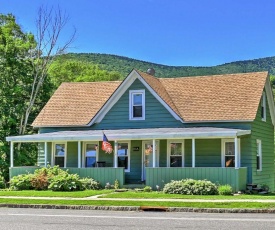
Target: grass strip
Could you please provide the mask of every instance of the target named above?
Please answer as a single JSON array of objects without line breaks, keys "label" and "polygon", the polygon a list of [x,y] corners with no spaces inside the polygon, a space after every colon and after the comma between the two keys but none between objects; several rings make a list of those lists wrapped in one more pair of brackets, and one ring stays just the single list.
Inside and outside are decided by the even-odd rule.
[{"label": "grass strip", "polygon": [[53,205],[79,205],[102,206],[152,206],[175,207],[182,207],[205,208],[226,208],[233,209],[231,208],[248,209],[275,209],[275,203],[247,202],[188,202],[178,202],[160,201],[162,202],[156,201],[122,201],[110,200],[106,201],[102,200],[43,200],[21,199],[16,199],[0,198],[0,204],[33,204],[40,205],[38,204]]},{"label": "grass strip", "polygon": [[26,190],[21,191],[1,190],[0,191],[0,196],[17,196],[36,197],[66,197],[77,198],[81,198],[98,195],[103,194],[105,194],[113,192],[112,190],[89,190],[79,191],[63,192],[47,190],[47,191]]}]

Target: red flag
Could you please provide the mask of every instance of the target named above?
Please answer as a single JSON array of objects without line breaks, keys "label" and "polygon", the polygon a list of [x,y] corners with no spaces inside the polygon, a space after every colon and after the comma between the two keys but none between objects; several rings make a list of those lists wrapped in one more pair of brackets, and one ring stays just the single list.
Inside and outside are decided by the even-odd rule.
[{"label": "red flag", "polygon": [[111,152],[112,154],[113,149],[111,144],[109,143],[107,138],[105,134],[103,132],[103,139],[102,146],[102,150],[105,151],[105,152],[110,154]]}]

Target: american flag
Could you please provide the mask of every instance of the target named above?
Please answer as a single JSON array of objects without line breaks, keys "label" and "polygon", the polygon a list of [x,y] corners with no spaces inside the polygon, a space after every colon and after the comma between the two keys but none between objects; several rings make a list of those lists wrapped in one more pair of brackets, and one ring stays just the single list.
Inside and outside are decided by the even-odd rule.
[{"label": "american flag", "polygon": [[102,146],[102,150],[106,152],[104,153],[109,153],[109,154],[113,152],[113,149],[111,144],[109,143],[107,138],[105,134],[103,132],[103,139]]}]

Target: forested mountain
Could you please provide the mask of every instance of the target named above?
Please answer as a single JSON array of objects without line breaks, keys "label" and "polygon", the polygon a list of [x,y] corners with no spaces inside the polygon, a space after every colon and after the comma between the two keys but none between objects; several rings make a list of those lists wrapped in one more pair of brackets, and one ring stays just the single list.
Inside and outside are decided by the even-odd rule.
[{"label": "forested mountain", "polygon": [[105,54],[89,53],[70,53],[62,56],[62,58],[69,60],[76,60],[82,62],[89,62],[98,65],[100,69],[117,72],[120,73],[122,78],[126,77],[130,72],[134,68],[145,72],[149,68],[154,68],[156,72],[156,76],[161,77],[170,77],[191,76],[214,75],[219,74],[234,73],[238,73],[260,71],[269,71],[270,75],[275,75],[275,57],[270,57],[251,60],[233,62],[215,66],[211,67],[203,67],[181,66],[170,66],[158,64],[147,62],[125,57],[114,55]]}]

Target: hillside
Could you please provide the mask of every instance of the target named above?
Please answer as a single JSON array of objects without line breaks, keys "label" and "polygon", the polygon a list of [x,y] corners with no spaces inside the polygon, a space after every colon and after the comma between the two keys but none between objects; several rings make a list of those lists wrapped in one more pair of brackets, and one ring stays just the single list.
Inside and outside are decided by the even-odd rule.
[{"label": "hillside", "polygon": [[258,71],[269,71],[270,75],[275,75],[275,57],[270,57],[251,60],[233,62],[215,66],[209,67],[203,67],[181,66],[170,66],[152,63],[129,58],[115,55],[102,54],[92,53],[71,53],[63,55],[63,58],[67,59],[71,59],[88,62],[99,65],[100,68],[109,71],[115,71],[120,73],[124,78],[134,68],[145,72],[149,68],[154,68],[156,72],[156,76],[161,77],[168,77],[191,76],[214,75],[218,74],[233,73],[251,72]]}]

